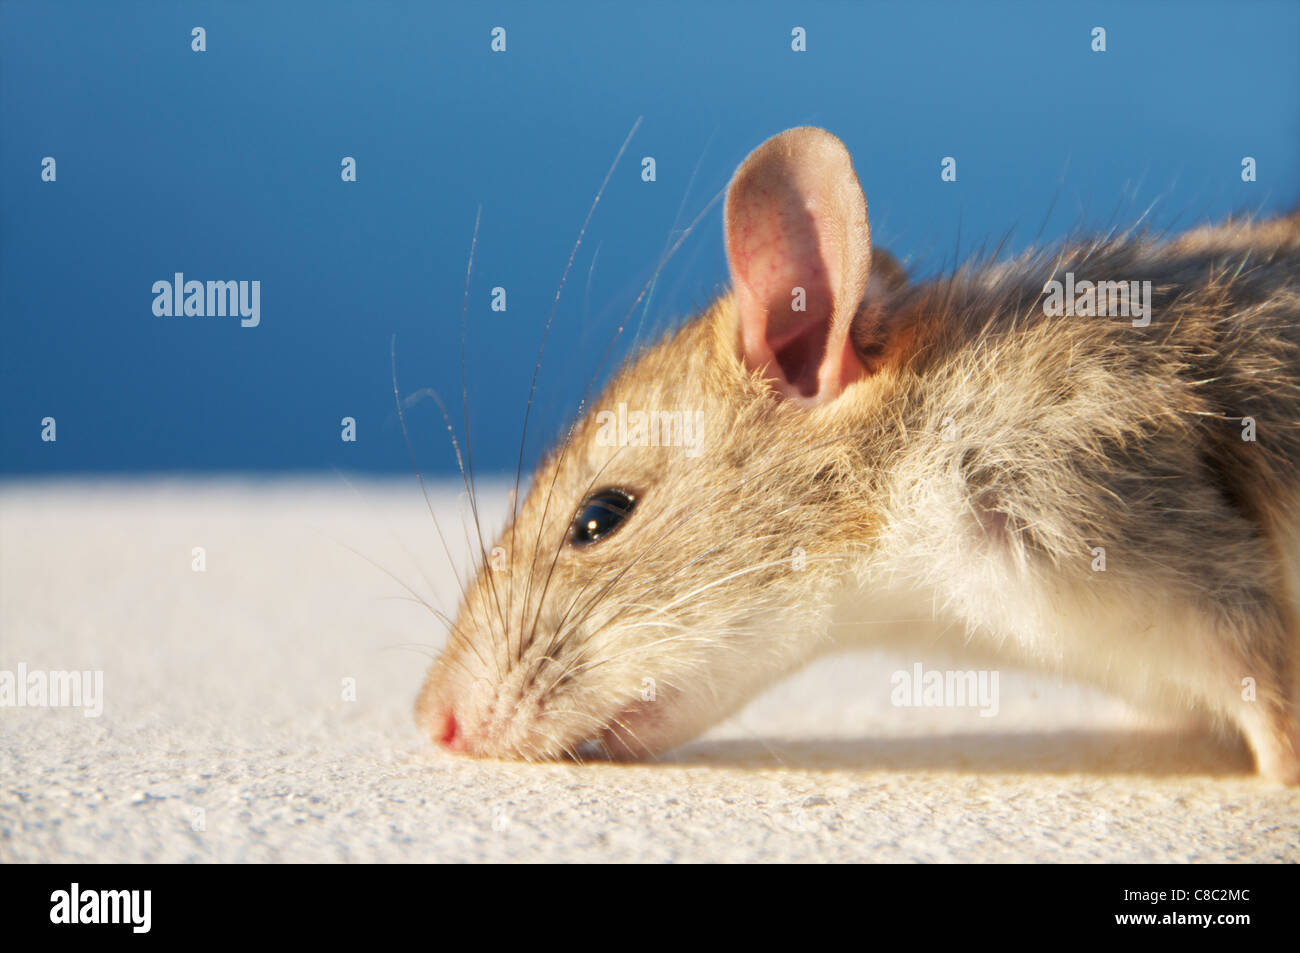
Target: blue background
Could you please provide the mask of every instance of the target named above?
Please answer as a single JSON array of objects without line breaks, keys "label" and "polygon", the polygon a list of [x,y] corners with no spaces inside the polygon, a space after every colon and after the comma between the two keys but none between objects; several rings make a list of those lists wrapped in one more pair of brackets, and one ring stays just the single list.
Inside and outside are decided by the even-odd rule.
[{"label": "blue background", "polygon": [[[477,10],[432,3],[2,3],[0,12],[0,473],[410,470],[392,395],[391,337],[403,394],[435,387],[462,423],[460,334],[465,273],[477,211],[482,215],[466,316],[470,436],[478,471],[513,471],[531,375],[558,281],[590,203],[628,131],[643,117],[577,254],[542,361],[526,458],[561,431],[589,382],[610,372],[599,360],[664,252],[723,189],[735,165],[766,137],[795,124],[822,124],[848,143],[867,195],[874,238],[923,276],[1008,235],[1008,249],[1149,214],[1157,227],[1182,227],[1236,211],[1282,211],[1300,197],[1300,3],[1144,3],[647,4],[494,4]],[[705,305],[727,282],[719,206],[714,204],[659,275],[613,352]],[[247,330],[235,319],[155,318],[151,285],[178,270],[189,278],[261,280],[261,326]],[[407,416],[424,473],[454,471],[454,458],[434,404],[417,400]],[[958,182],[940,182],[940,157],[958,158]],[[58,418],[58,443],[40,441],[42,417]],[[339,440],[341,417],[358,419],[357,443]],[[1242,156],[1258,159],[1258,182],[1240,181]],[[341,157],[357,158],[358,182],[340,181]],[[1090,29],[1107,28],[1108,52],[1091,52]],[[507,28],[507,53],[489,50],[492,27]],[[42,157],[57,158],[57,183],[40,181]],[[791,52],[790,29],[806,28],[808,52]],[[191,27],[207,29],[207,52],[191,52]],[[657,159],[657,182],[641,181],[641,156]],[[508,311],[490,310],[494,285],[507,288]]]}]

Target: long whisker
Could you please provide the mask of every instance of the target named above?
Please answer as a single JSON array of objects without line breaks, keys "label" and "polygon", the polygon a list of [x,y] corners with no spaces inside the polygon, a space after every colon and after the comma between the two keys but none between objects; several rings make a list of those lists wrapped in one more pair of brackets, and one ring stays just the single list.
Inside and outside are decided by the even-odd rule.
[{"label": "long whisker", "polygon": [[[397,378],[395,355],[395,346],[396,334],[390,339],[390,356],[392,371],[392,381],[398,417],[410,460],[415,471],[427,511],[435,527],[435,531],[450,564],[464,604],[469,604],[465,585],[455,567],[455,562],[433,509],[423,477],[416,461],[407,426]],[[501,671],[498,662],[497,667],[499,676]],[[456,454],[459,460],[459,449]]]},{"label": "long whisker", "polygon": [[[394,541],[398,544],[419,573],[423,581],[431,591],[437,588],[415,555],[397,533],[389,525],[388,530]],[[358,501],[364,503],[365,499],[358,487],[337,466],[332,468],[336,474],[352,492]]]},{"label": "long whisker", "polygon": [[[654,272],[635,300],[612,337],[595,371],[588,378],[579,410],[579,416],[585,408],[596,383],[599,379],[603,364],[608,358],[615,344],[624,331],[627,321],[635,311],[638,303],[645,297],[657,280],[664,267],[726,190],[717,193],[713,198],[682,233],[675,243],[671,245],[661,257]],[[564,544],[564,539],[562,535],[558,540],[547,574],[542,597],[539,598],[537,611],[533,623],[533,631],[529,635],[530,642],[534,636],[536,626],[540,616],[546,592],[549,588],[550,581]],[[576,425],[568,430],[555,468],[558,476],[559,463],[562,463],[569,449]],[[533,563],[529,570],[535,567],[542,530],[545,525],[545,518],[540,523],[534,554]],[[547,507],[544,511],[544,517],[548,507],[556,483],[553,477],[546,501]],[[594,486],[596,477],[593,477],[588,483],[585,493],[589,493]],[[686,200],[683,196],[683,205]],[[599,472],[603,472],[603,466]]]},{"label": "long whisker", "polygon": [[[713,637],[701,635],[690,629],[685,629],[682,633],[630,647],[614,655],[591,659],[579,666],[571,666],[560,674],[551,684],[547,691],[552,691],[578,674],[594,670],[623,658],[643,652],[655,647],[667,644],[695,643],[710,646],[732,652],[743,659],[748,658],[747,652],[741,646],[719,641]],[[645,622],[634,624],[628,628],[671,627],[674,623]],[[611,626],[615,619],[593,633],[593,637]],[[679,660],[677,664],[684,664]]]},{"label": "long whisker", "polygon": [[[545,324],[531,381],[524,415],[514,487],[515,491],[515,508],[511,525],[511,554],[516,553],[515,540],[515,530],[518,520],[518,499],[528,427],[544,350],[566,281],[589,224],[615,170],[642,121],[642,117],[638,117],[618,151],[606,175],[599,188],[580,229],[563,271],[558,288]],[[517,659],[522,657],[523,615],[521,610],[520,638],[521,646]],[[531,588],[531,574],[527,583],[527,588]],[[525,609],[528,601],[526,590],[524,602]],[[513,572],[511,576],[513,591]],[[508,612],[510,602],[508,597]]]},{"label": "long whisker", "polygon": [[[326,534],[331,541],[365,561],[388,576],[409,592],[409,596],[385,596],[380,599],[402,601],[418,605],[430,613],[447,628],[449,643],[461,642],[469,647],[486,669],[486,663],[477,649],[464,635],[456,629],[454,622],[448,615],[435,607],[421,596],[408,584],[393,572],[360,551],[337,539]],[[335,468],[337,474],[360,500],[360,490],[343,473]],[[419,562],[402,540],[393,532],[394,538],[418,568]],[[434,588],[431,580],[421,571],[421,576],[430,588]],[[473,675],[464,664],[456,662],[467,675]],[[437,651],[429,650],[430,657],[436,657]]]},{"label": "long whisker", "polygon": [[726,191],[725,186],[716,193],[687,227],[660,260],[654,272],[625,314],[595,368],[590,380],[595,380],[599,378],[617,342],[626,328],[628,322],[657,280],[662,270],[685,242],[704,218],[722,198]]},{"label": "long whisker", "polygon": [[[467,379],[466,346],[468,304],[471,278],[481,220],[482,208],[481,203],[477,209],[466,273],[462,305],[460,353],[462,400],[466,450],[465,465],[460,467],[472,515],[482,565],[486,567],[488,562],[480,518],[472,458],[472,435],[469,422],[470,418]],[[488,584],[493,596],[502,630],[506,630],[506,622],[501,609],[500,600],[493,577],[489,576]],[[453,446],[455,442],[454,432],[448,419],[448,429],[452,432]],[[438,401],[446,420],[447,413]],[[459,448],[457,448],[457,458],[459,464]]]},{"label": "long whisker", "polygon": [[[426,397],[433,400],[442,418],[463,478],[466,471],[461,458],[459,444],[445,404],[440,395],[432,388],[424,388],[406,397],[405,403],[409,403],[417,397]],[[496,630],[491,624],[491,618],[481,621],[476,610],[470,610],[475,622],[486,621],[494,650],[499,641],[496,637]],[[488,563],[486,555],[480,548],[480,567],[486,567]],[[471,559],[473,545],[469,540],[468,527],[464,527],[467,546],[470,550]],[[462,602],[467,602],[463,585],[462,587]],[[500,661],[496,661],[496,666],[500,672]]]},{"label": "long whisker", "polygon": [[[661,544],[668,535],[680,528],[706,508],[713,501],[713,497],[703,496],[687,509],[677,521],[670,524],[654,538],[645,543],[641,548],[620,570],[607,580],[604,586],[583,609],[576,625],[580,625],[597,603],[637,565],[643,557],[654,551],[653,547]],[[792,455],[785,453],[781,459],[753,473],[744,474],[735,485],[739,487],[789,463]],[[850,430],[801,449],[793,455],[798,456],[850,438],[856,431]],[[575,603],[587,589],[585,584],[574,598]],[[564,618],[568,618],[570,610],[566,610]],[[720,546],[714,549],[726,548]]]},{"label": "long whisker", "polygon": [[[533,621],[533,628],[530,634],[530,644],[535,635],[536,627],[540,619],[541,611],[556,566],[566,541],[562,535],[554,551],[552,558],[538,603],[538,609]],[[583,495],[588,494],[603,474],[606,468],[612,464],[624,448],[620,447],[615,450],[590,479]],[[563,626],[568,614],[567,609],[551,636],[546,652],[551,652],[557,643],[556,639]],[[587,581],[579,591],[584,591],[590,580]]]},{"label": "long whisker", "polygon": [[[578,619],[567,629],[562,626],[556,628],[559,635],[557,642],[567,637],[585,622],[595,610],[596,606],[604,600],[611,588],[615,580],[611,580],[609,584],[593,597],[589,604],[585,606]],[[748,573],[785,564],[786,560],[782,559],[764,564],[748,567],[733,573],[729,576],[715,581],[686,596],[680,598],[669,606],[659,610],[654,607],[642,607],[650,611],[664,611],[680,602],[712,587]],[[847,559],[852,557],[854,553],[831,553],[806,557],[811,560],[824,560]],[[630,562],[626,570],[666,536],[666,531],[656,540],[645,546]],[[571,676],[576,660],[558,676],[552,683],[552,688],[561,683],[565,678]],[[597,630],[587,635],[588,640],[595,638],[597,634],[612,626],[618,619],[614,618],[597,628]],[[680,527],[693,514],[688,512],[685,517],[668,530]],[[705,553],[715,552],[726,548],[726,544],[713,547]],[[664,578],[670,573],[665,573],[649,581],[651,585]],[[647,624],[665,624],[651,619]],[[698,555],[690,563],[702,557]],[[620,572],[619,579],[624,574]],[[672,570],[674,574],[679,570]]]},{"label": "long whisker", "polygon": [[[553,733],[544,731],[540,726],[532,726],[529,731],[533,734],[539,734],[547,744],[554,745],[560,748],[573,760],[579,764],[585,763],[579,752],[556,737]],[[604,723],[590,713],[566,709],[547,709],[548,714],[559,714],[576,715],[589,718],[595,721],[603,727]],[[540,750],[533,746],[534,751],[543,754]]]},{"label": "long whisker", "polygon": [[[669,245],[675,232],[705,157],[717,131],[716,125],[704,146],[688,180],[673,221],[673,225],[666,239],[653,280],[656,284],[660,273],[670,257]],[[634,339],[640,339],[651,304],[654,298],[654,287],[652,286],[646,297]]]}]

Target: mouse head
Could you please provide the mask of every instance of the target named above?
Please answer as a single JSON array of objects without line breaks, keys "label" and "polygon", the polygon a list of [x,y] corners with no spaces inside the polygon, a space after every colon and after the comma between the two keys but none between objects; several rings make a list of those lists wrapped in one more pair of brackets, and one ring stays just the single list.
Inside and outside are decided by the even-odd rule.
[{"label": "mouse head", "polygon": [[843,143],[822,129],[797,127],[764,143],[738,168],[725,203],[726,248],[734,289],[699,316],[631,360],[535,472],[529,492],[467,592],[444,652],[431,668],[417,703],[417,721],[432,738],[452,750],[484,756],[542,759],[595,753],[624,758],[650,757],[694,736],[812,655],[825,638],[827,602],[873,527],[861,440],[845,439],[880,405],[873,395],[892,370],[867,283],[871,254],[865,200]]}]

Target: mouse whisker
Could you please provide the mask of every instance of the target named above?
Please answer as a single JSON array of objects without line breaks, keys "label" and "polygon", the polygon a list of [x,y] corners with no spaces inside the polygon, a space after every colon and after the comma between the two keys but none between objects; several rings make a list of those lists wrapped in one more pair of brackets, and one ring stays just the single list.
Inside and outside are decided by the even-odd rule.
[{"label": "mouse whisker", "polygon": [[[696,501],[694,506],[687,508],[680,518],[666,526],[655,538],[647,541],[619,572],[607,580],[605,585],[579,614],[579,624],[608,592],[623,579],[643,557],[655,551],[653,547],[662,542],[671,533],[688,525],[692,518],[702,512],[714,501],[721,491],[715,490],[712,495],[707,495]],[[823,441],[814,442],[810,447],[802,448],[794,454],[783,453],[781,458],[758,470],[741,477],[737,485],[742,485],[786,466],[791,458],[827,447],[838,442],[851,440],[856,433],[856,429],[849,429]],[[567,619],[573,607],[586,591],[592,580],[588,579],[575,595],[569,608],[565,612],[562,618]],[[722,544],[709,551],[722,551],[728,544]]]},{"label": "mouse whisker", "polygon": [[[530,633],[530,643],[535,635],[535,629],[539,621],[552,576],[564,547],[567,543],[567,537],[560,533],[547,573],[547,577],[538,601],[538,608],[533,620],[533,627]],[[624,448],[620,447],[610,456],[610,460],[605,463],[589,481],[583,495],[589,494],[606,469]],[[563,630],[569,612],[567,608],[555,627],[546,650],[548,655],[558,643],[558,633]],[[578,592],[584,592],[590,581],[590,577]],[[539,529],[538,539],[540,543],[541,530]],[[569,609],[573,608],[571,603]]]},{"label": "mouse whisker", "polygon": [[[596,368],[588,378],[579,410],[579,419],[590,398],[594,387],[599,378],[605,363],[615,344],[625,329],[627,321],[635,311],[639,303],[648,293],[664,268],[684,242],[709,211],[725,193],[725,188],[720,190],[682,233],[671,247],[666,246],[665,252],[661,257],[653,274],[636,298],[611,338],[601,359],[597,363]],[[557,543],[554,557],[548,571],[547,578],[543,588],[543,596],[539,599],[537,613],[534,619],[533,626],[534,631],[542,610],[545,592],[549,587],[550,580],[564,544],[564,539],[562,535]],[[548,490],[547,500],[543,510],[543,518],[539,524],[539,530],[534,550],[533,567],[535,565],[542,534],[542,527],[545,527],[545,515],[548,510],[556,479],[553,477],[552,483]],[[559,459],[562,462],[570,446],[576,426],[577,420],[574,424],[570,426],[560,452]],[[612,462],[611,458],[588,483],[588,492],[594,487],[595,481],[603,470]],[[560,466],[556,465],[555,475],[558,476]],[[614,456],[624,448],[619,447],[615,452]],[[534,633],[530,631],[530,642]],[[531,572],[528,579],[531,583]],[[683,196],[683,206],[686,200]],[[539,364],[541,355],[539,351]],[[671,240],[671,230],[669,237]]]},{"label": "mouse whisker", "polygon": [[[743,657],[744,653],[737,647],[720,642],[715,637],[697,634],[694,630],[683,626],[684,631],[677,635],[667,637],[644,644],[631,647],[608,657],[590,659],[567,669],[552,683],[552,688],[577,674],[591,671],[605,665],[634,654],[665,644],[678,644],[694,642],[705,645],[716,646],[735,651]],[[665,625],[661,623],[645,622],[640,627],[649,627],[653,625]]]},{"label": "mouse whisker", "polygon": [[[585,761],[580,754],[582,742],[575,748],[562,742],[553,732],[543,730],[540,726],[534,725],[529,728],[530,733],[539,734],[547,744],[559,747],[576,762],[580,764]],[[574,715],[591,719],[603,728],[605,723],[595,716],[589,713],[571,709],[546,709],[545,713],[549,715]]]},{"label": "mouse whisker", "polygon": [[[470,416],[467,379],[466,346],[468,305],[471,279],[482,215],[481,203],[477,210],[467,265],[462,304],[460,353],[462,402],[466,449],[465,460],[462,464],[455,433],[445,410],[439,402],[451,439],[472,515],[478,546],[480,565],[486,567],[488,562],[486,547],[482,532],[472,458],[472,434],[469,420]],[[506,620],[502,612],[501,602],[495,579],[490,576],[488,582],[502,630],[506,631]]]},{"label": "mouse whisker", "polygon": [[[418,482],[429,515],[434,525],[436,534],[451,566],[454,578],[461,593],[462,603],[469,604],[468,593],[464,582],[456,568],[456,562],[450,550],[433,509],[422,474],[416,461],[406,422],[396,371],[395,348],[396,334],[390,338],[390,358],[394,396],[399,422],[411,463],[416,472]],[[445,419],[447,419],[445,408],[437,394],[431,388],[428,392],[433,396]],[[502,672],[498,661],[496,665],[499,678]],[[459,460],[459,448],[456,452]]]},{"label": "mouse whisker", "polygon": [[412,601],[421,606],[447,627],[449,643],[459,639],[478,659],[486,667],[487,663],[472,640],[459,630],[451,618],[433,606],[416,592],[412,587],[394,573],[354,548],[336,540],[339,545],[368,562],[375,568],[387,575],[410,593],[410,597],[385,597]]},{"label": "mouse whisker", "polygon": [[514,485],[514,496],[515,504],[511,522],[511,554],[516,553],[515,534],[519,514],[518,504],[523,462],[529,422],[545,347],[567,278],[592,218],[614,172],[642,121],[642,117],[638,117],[618,151],[595,196],[582,225],[564,267],[557,290],[545,323],[532,376],[524,413]]}]

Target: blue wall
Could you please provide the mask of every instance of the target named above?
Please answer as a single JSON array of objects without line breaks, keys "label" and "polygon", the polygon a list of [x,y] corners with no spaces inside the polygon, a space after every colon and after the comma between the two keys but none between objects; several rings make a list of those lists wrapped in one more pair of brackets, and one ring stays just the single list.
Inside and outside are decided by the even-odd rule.
[{"label": "blue wall", "polygon": [[[1150,213],[1156,226],[1188,225],[1236,210],[1284,210],[1300,196],[1300,3],[1025,3],[773,4],[567,4],[497,4],[478,13],[450,3],[3,3],[0,16],[0,473],[318,470],[411,472],[391,394],[391,337],[403,393],[435,387],[461,421],[460,308],[476,212],[482,214],[467,311],[467,379],[475,463],[481,472],[512,470],[536,351],[562,269],[597,188],[636,117],[644,117],[597,210],[562,297],[541,369],[527,457],[559,431],[662,252],[725,185],[734,166],[765,137],[797,123],[825,125],[848,143],[868,197],[874,239],[926,274],[1009,232],[1012,250],[1085,224],[1104,226]],[[615,349],[700,307],[727,282],[716,204],[679,248]],[[152,285],[180,271],[193,280],[260,280],[260,326],[244,329],[237,318],[155,317]],[[435,405],[416,400],[407,418],[425,473],[455,469]],[[958,182],[940,182],[939,159],[958,158]],[[340,441],[341,417],[357,418],[358,442]],[[1091,27],[1107,28],[1107,53],[1090,51]],[[1258,182],[1240,181],[1243,155],[1257,158]],[[341,157],[357,158],[358,181],[340,181]],[[807,29],[807,53],[790,51],[791,27]],[[489,50],[492,27],[506,27],[507,52]],[[41,441],[41,420],[56,417],[58,442]],[[491,288],[507,288],[507,312],[491,310]],[[640,180],[644,155],[656,157],[657,182]],[[205,27],[207,52],[191,51],[192,27]],[[44,156],[56,158],[57,181],[41,181]]]}]

